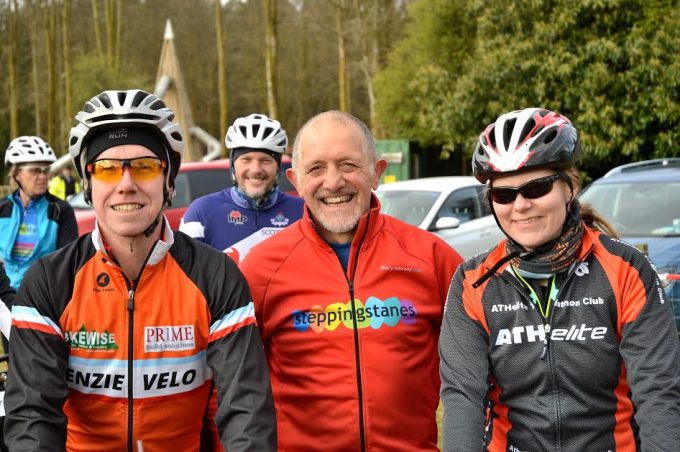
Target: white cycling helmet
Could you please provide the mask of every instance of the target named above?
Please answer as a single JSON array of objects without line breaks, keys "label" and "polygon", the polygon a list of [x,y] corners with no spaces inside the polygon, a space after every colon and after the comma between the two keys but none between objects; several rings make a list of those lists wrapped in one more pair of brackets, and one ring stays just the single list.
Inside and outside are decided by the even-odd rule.
[{"label": "white cycling helmet", "polygon": [[252,114],[248,116],[236,119],[229,128],[225,137],[225,145],[231,152],[235,149],[244,148],[255,150],[267,150],[274,153],[281,154],[285,152],[288,142],[287,134],[282,128],[280,122],[272,119],[262,114]]},{"label": "white cycling helmet", "polygon": [[19,164],[37,162],[47,162],[51,163],[56,161],[56,156],[49,144],[39,137],[35,136],[20,136],[11,141],[8,148],[5,153],[5,165],[8,167],[12,165]]},{"label": "white cycling helmet", "polygon": [[179,168],[181,161],[184,145],[180,124],[174,121],[174,114],[161,99],[154,95],[138,89],[131,90],[117,90],[105,91],[94,97],[85,103],[82,110],[76,114],[77,125],[70,130],[69,151],[78,174],[85,180],[82,164],[83,158],[81,154],[87,147],[88,139],[97,133],[102,131],[115,130],[126,125],[130,126],[148,128],[155,133],[163,143],[169,156],[169,176],[173,182]]}]

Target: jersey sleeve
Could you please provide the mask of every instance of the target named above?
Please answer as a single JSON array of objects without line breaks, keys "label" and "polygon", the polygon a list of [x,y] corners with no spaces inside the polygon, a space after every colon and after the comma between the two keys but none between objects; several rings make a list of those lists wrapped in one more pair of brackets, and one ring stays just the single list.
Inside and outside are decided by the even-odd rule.
[{"label": "jersey sleeve", "polygon": [[459,267],[452,281],[446,303],[439,343],[441,388],[441,399],[444,407],[443,428],[443,451],[465,450],[474,451],[484,450],[485,402],[487,392],[489,372],[488,349],[488,334],[484,327],[483,320],[479,309],[475,309],[470,284],[465,282],[464,272]]},{"label": "jersey sleeve", "polygon": [[220,283],[213,286],[219,289],[212,294],[211,309],[213,314],[208,352],[208,363],[213,370],[215,385],[217,389],[219,405],[215,419],[225,449],[230,451],[260,450],[264,451],[276,449],[276,421],[268,369],[262,343],[255,319],[254,307],[245,278],[230,258],[224,256],[224,265],[214,278],[222,278]]},{"label": "jersey sleeve", "polygon": [[201,242],[206,243],[205,232],[205,227],[203,215],[203,207],[202,198],[198,198],[191,203],[185,212],[180,222],[179,231],[180,231]]},{"label": "jersey sleeve", "polygon": [[638,254],[633,266],[639,268],[639,273],[632,268],[625,274],[621,291],[623,297],[620,315],[622,321],[620,351],[626,365],[627,377],[635,407],[635,418],[639,426],[639,433],[643,450],[665,451],[676,450],[680,441],[680,430],[677,425],[680,415],[680,344],[674,322],[670,302],[666,297],[656,272],[642,255]]},{"label": "jersey sleeve", "polygon": [[9,370],[5,396],[6,417],[4,427],[5,441],[10,451],[56,451],[65,449],[67,421],[62,409],[68,395],[66,377],[68,358],[68,350],[58,323],[59,314],[52,304],[48,278],[41,259],[28,270],[23,281],[12,310],[12,322]]}]

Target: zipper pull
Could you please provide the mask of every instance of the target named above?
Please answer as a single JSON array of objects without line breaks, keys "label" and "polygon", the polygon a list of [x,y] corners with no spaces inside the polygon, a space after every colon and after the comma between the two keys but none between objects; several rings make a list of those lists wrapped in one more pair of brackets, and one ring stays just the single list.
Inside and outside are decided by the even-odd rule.
[{"label": "zipper pull", "polygon": [[132,312],[133,310],[134,312],[134,290],[130,289],[129,292],[128,311]]},{"label": "zipper pull", "polygon": [[549,344],[549,337],[551,329],[550,324],[546,323],[544,323],[544,328],[545,336],[543,340],[543,342],[544,346],[541,354],[540,359],[543,360],[547,357]]}]

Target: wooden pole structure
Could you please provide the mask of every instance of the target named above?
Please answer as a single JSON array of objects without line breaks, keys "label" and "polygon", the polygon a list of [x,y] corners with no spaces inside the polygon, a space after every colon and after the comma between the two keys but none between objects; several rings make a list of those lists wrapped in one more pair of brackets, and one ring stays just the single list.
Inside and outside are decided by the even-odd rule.
[{"label": "wooden pole structure", "polygon": [[175,111],[175,120],[181,124],[185,145],[183,161],[196,161],[202,159],[201,151],[194,144],[189,131],[194,125],[191,108],[174,43],[174,36],[170,19],[167,19],[156,80],[156,87],[155,94],[162,98],[168,107]]}]

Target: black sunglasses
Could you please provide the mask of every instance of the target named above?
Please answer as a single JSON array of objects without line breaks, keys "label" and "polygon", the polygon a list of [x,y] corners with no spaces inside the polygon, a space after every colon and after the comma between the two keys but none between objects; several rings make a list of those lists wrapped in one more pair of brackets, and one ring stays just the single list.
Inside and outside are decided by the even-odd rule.
[{"label": "black sunglasses", "polygon": [[489,189],[489,196],[492,201],[499,204],[508,204],[514,202],[519,192],[525,199],[536,199],[546,195],[551,191],[554,183],[559,177],[558,175],[552,175],[532,180],[514,188],[508,187],[494,187]]}]

